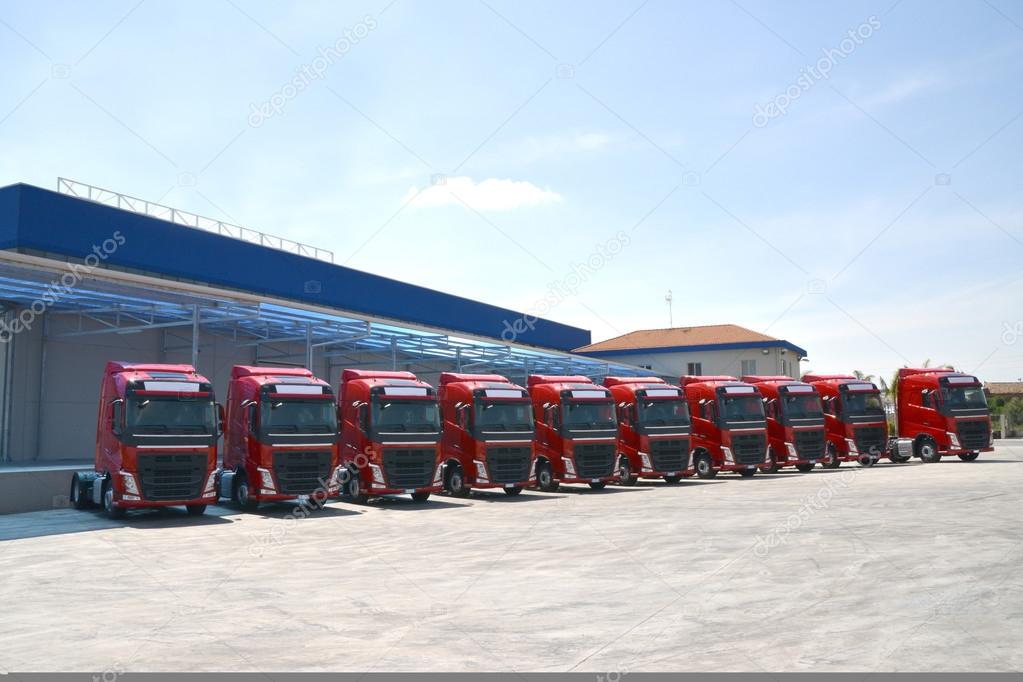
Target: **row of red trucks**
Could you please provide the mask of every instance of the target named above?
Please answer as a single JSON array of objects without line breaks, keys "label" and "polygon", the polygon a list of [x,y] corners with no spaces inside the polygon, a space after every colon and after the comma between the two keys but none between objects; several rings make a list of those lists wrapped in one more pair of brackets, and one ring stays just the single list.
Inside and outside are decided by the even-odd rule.
[{"label": "row of red trucks", "polygon": [[[372,496],[407,494],[420,503],[441,490],[463,497],[473,489],[500,489],[512,496],[531,486],[550,493],[564,483],[582,483],[599,490],[611,482],[633,485],[640,479],[661,478],[671,484],[691,475],[711,479],[724,470],[746,477],[791,466],[803,472],[852,460],[869,467],[882,458],[904,463],[914,456],[931,463],[951,454],[969,462],[992,448],[990,418],[982,387],[976,377],[946,369],[902,369],[897,393],[896,432],[891,439],[879,389],[872,383],[844,375],[804,375],[802,382],[783,376],[683,376],[677,386],[655,377],[607,377],[601,386],[582,376],[531,375],[524,388],[499,375],[443,373],[436,389],[410,372],[344,369],[336,396],[330,384],[302,368],[234,366],[224,408],[217,404],[211,382],[187,365],[108,362],[101,385],[94,470],[74,473],[69,497],[77,509],[100,504],[112,518],[134,508],[183,505],[193,515],[225,497],[246,510],[265,502],[311,498],[318,503],[343,494],[360,504]],[[218,463],[218,442],[223,435],[222,459]]]}]

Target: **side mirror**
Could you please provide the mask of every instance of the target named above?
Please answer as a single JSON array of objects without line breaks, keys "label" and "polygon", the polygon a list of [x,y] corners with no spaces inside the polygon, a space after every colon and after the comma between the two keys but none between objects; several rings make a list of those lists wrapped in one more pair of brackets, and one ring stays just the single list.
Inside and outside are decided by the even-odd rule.
[{"label": "side mirror", "polygon": [[226,420],[226,415],[225,410],[222,404],[218,403],[214,406],[216,407],[217,421],[218,419],[217,428],[217,436],[221,435],[224,431],[224,427]]},{"label": "side mirror", "polygon": [[120,398],[113,400],[110,404],[110,412],[109,416],[111,423],[111,431],[114,435],[119,437],[122,435],[123,415],[123,408],[124,400]]}]

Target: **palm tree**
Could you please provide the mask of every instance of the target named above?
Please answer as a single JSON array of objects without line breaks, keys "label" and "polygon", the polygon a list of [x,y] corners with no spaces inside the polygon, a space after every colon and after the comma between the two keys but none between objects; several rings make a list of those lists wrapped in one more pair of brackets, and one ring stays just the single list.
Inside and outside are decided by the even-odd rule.
[{"label": "palm tree", "polygon": [[853,370],[853,375],[859,380],[863,381],[872,382],[875,376],[871,374],[866,374],[860,370]]}]

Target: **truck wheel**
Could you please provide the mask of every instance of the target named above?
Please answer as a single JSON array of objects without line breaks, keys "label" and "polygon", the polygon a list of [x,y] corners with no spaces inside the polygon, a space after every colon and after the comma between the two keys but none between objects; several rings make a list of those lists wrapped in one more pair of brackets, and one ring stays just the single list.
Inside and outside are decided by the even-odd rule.
[{"label": "truck wheel", "polygon": [[979,456],[980,452],[968,452],[970,453],[959,454],[958,456],[962,461],[966,461],[968,462],[976,460]]},{"label": "truck wheel", "polygon": [[468,497],[470,493],[470,489],[465,483],[464,475],[460,466],[454,465],[447,470],[446,476],[445,487],[450,494],[455,497]]},{"label": "truck wheel", "polygon": [[102,495],[104,509],[108,517],[112,519],[122,519],[126,514],[125,508],[115,506],[114,502],[113,485],[109,478],[105,478],[103,485],[103,497]]},{"label": "truck wheel", "polygon": [[667,483],[672,484],[676,484],[680,482],[683,476],[677,475],[666,475],[662,477]]},{"label": "truck wheel", "polygon": [[797,470],[802,473],[807,473],[813,470],[816,464],[807,463],[805,464],[800,464],[796,465]]},{"label": "truck wheel", "polygon": [[769,451],[768,455],[769,459],[769,464],[762,469],[766,473],[773,474],[780,471],[781,467],[778,462],[773,446]]},{"label": "truck wheel", "polygon": [[84,495],[83,488],[79,475],[77,473],[73,475],[69,497],[71,504],[75,509],[82,510],[91,506],[91,500]]},{"label": "truck wheel", "polygon": [[602,482],[591,482],[588,484],[592,489],[597,490],[601,490],[605,488],[607,484],[601,481]]},{"label": "truck wheel", "polygon": [[246,511],[254,511],[258,506],[258,501],[252,498],[251,491],[247,477],[243,474],[238,474],[235,478],[233,497],[237,505]]},{"label": "truck wheel", "polygon": [[697,456],[696,459],[696,472],[698,477],[704,479],[710,479],[715,478],[718,472],[713,468],[711,459],[709,454],[704,453]]},{"label": "truck wheel", "polygon": [[638,476],[634,476],[631,471],[631,467],[627,458],[623,456],[619,460],[618,473],[620,480],[620,484],[624,486],[634,486],[638,480]]},{"label": "truck wheel", "polygon": [[200,516],[204,514],[208,506],[204,504],[195,504],[193,505],[187,505],[186,508],[187,514],[190,516]]},{"label": "truck wheel", "polygon": [[538,487],[541,491],[548,492],[556,492],[560,486],[560,483],[554,479],[550,463],[542,462],[537,465],[537,479]]},{"label": "truck wheel", "polygon": [[826,448],[826,456],[825,460],[822,464],[822,468],[835,469],[841,467],[841,461],[838,457],[837,447],[834,444],[829,442]]},{"label": "truck wheel", "polygon": [[744,478],[748,478],[753,477],[757,472],[757,468],[751,469],[744,469],[738,470],[739,475]]},{"label": "truck wheel", "polygon": [[365,504],[368,500],[368,495],[362,487],[359,473],[356,471],[349,473],[348,481],[345,484],[345,492],[353,503],[358,504]]},{"label": "truck wheel", "polygon": [[931,437],[925,437],[916,442],[916,454],[923,462],[932,463],[940,461],[941,457],[936,444]]},{"label": "truck wheel", "polygon": [[511,496],[517,496],[522,492],[523,488],[520,486],[515,486],[510,488],[505,488],[503,489],[506,495]]},{"label": "truck wheel", "polygon": [[878,462],[878,458],[873,456],[867,455],[861,455],[858,459],[858,464],[863,467],[870,467],[874,466]]},{"label": "truck wheel", "polygon": [[416,503],[423,503],[427,501],[430,497],[431,493],[429,492],[412,492],[411,495],[412,501]]}]

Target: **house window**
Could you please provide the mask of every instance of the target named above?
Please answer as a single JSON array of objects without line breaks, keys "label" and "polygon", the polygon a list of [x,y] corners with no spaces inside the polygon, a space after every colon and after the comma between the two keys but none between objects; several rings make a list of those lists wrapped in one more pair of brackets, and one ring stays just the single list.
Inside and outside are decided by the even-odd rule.
[{"label": "house window", "polygon": [[789,363],[787,360],[782,360],[782,374],[786,376],[791,376],[790,372]]},{"label": "house window", "polygon": [[687,364],[687,369],[686,374],[692,376],[700,376],[703,374],[702,369],[702,363],[698,362],[691,362]]},{"label": "house window", "polygon": [[757,366],[756,359],[752,359],[750,360],[741,360],[741,375],[757,375]]}]

